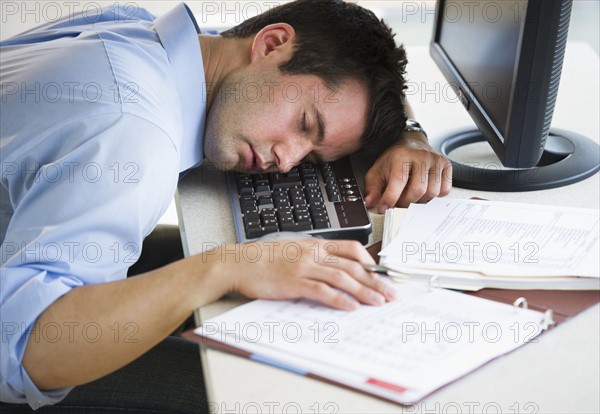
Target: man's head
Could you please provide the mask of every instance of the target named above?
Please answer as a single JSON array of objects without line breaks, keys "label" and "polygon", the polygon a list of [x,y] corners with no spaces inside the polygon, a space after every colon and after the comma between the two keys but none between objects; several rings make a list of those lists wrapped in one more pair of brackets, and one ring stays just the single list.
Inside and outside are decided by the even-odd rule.
[{"label": "man's head", "polygon": [[[251,65],[230,74],[221,84],[208,118],[206,145],[207,158],[222,163],[224,169],[252,170],[275,169],[286,170],[306,156],[328,160],[338,158],[361,148],[375,150],[385,148],[397,138],[406,121],[403,104],[405,84],[404,77],[406,58],[404,49],[396,45],[392,31],[371,12],[356,5],[339,0],[299,0],[276,7],[221,34],[226,39],[249,40]],[[237,163],[233,155],[226,161],[228,151],[238,153]],[[308,135],[309,141],[302,141],[302,134]],[[315,134],[303,131],[308,126]],[[245,141],[242,149],[238,141]],[[295,138],[295,128],[300,130]]]}]

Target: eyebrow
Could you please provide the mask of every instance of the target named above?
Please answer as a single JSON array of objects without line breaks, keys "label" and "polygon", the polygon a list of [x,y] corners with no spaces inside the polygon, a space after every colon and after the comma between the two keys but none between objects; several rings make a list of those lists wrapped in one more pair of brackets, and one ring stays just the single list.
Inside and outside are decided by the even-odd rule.
[{"label": "eyebrow", "polygon": [[325,123],[323,117],[321,113],[315,105],[313,104],[315,115],[317,121],[318,131],[318,142],[321,143],[325,140]]}]

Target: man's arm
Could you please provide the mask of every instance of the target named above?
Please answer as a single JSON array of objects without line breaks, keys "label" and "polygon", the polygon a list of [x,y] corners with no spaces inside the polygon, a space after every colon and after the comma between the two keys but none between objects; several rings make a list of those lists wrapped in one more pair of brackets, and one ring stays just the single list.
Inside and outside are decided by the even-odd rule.
[{"label": "man's arm", "polygon": [[[15,329],[3,332],[0,385],[3,401],[29,403],[33,406],[58,401],[68,393],[68,388],[97,379],[127,364],[161,341],[197,308],[213,301],[231,290],[252,298],[288,299],[306,297],[340,309],[354,309],[359,303],[380,304],[393,296],[383,282],[363,269],[359,262],[374,262],[358,242],[315,240],[225,246],[130,279],[125,279],[125,269],[136,260],[143,235],[148,233],[170,200],[175,183],[179,157],[167,135],[150,122],[129,115],[111,114],[85,127],[94,131],[96,139],[87,141],[62,155],[60,163],[41,164],[37,173],[7,175],[9,195],[14,202],[14,213],[0,249],[2,253],[0,311],[3,326]],[[69,133],[79,133],[79,128],[59,130],[64,142],[71,142]],[[244,259],[247,252],[256,253],[247,260],[232,259],[231,252],[243,248],[238,257]],[[114,175],[116,166],[135,166],[124,174]],[[47,169],[68,165],[60,176]]]},{"label": "man's arm", "polygon": [[[384,213],[390,206],[406,207],[411,203],[426,202],[437,196],[444,196],[449,193],[452,185],[452,170],[451,163],[443,156],[433,150],[424,134],[419,132],[402,131],[396,144],[387,149],[376,161],[365,176],[365,202],[369,208],[377,206],[378,213]],[[414,113],[408,101],[405,107],[405,111],[408,118],[414,118]]]},{"label": "man's arm", "polygon": [[214,300],[224,293],[226,279],[205,268],[202,275],[194,273],[191,265],[185,266],[182,261],[150,273],[118,281],[78,287],[70,291],[47,308],[36,321],[36,329],[42,333],[47,326],[60,326],[62,333],[57,340],[47,341],[44,335],[30,336],[22,362],[28,374],[38,388],[44,390],[75,386],[89,382],[108,374],[134,360],[162,340],[190,315],[195,306],[199,306]]},{"label": "man's arm", "polygon": [[[252,298],[287,299],[306,297],[339,309],[354,310],[360,302],[377,306],[394,297],[393,291],[375,275],[364,270],[359,262],[374,262],[366,251],[358,242],[313,239],[297,241],[263,243],[244,248],[256,250],[259,260],[246,261],[224,260],[238,246],[229,246],[185,259],[146,274],[119,281],[75,288],[48,307],[37,320],[38,326],[74,326],[73,335],[63,335],[51,341],[29,339],[22,364],[39,389],[52,389],[79,385],[104,376],[134,360],[162,340],[190,315],[194,309],[214,301],[227,292],[238,292]],[[87,334],[80,329],[85,326],[94,326]],[[293,246],[294,260],[288,257]]]}]

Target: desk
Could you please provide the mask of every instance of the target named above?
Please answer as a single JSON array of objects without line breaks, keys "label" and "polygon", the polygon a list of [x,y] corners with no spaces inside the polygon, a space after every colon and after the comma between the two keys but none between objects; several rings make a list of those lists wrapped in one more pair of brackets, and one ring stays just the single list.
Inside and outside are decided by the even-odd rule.
[{"label": "desk", "polygon": [[[456,412],[460,413],[485,412],[531,413],[538,412],[600,412],[600,307],[596,305],[538,338],[538,343],[527,345],[510,354],[491,362],[459,380],[448,385],[412,407],[404,407],[218,351],[202,348],[201,353],[211,411],[215,413],[232,412],[284,412],[329,413]],[[223,174],[208,165],[189,174],[179,185],[177,199],[178,213],[186,255],[199,253],[212,245],[236,241]],[[553,126],[573,130],[598,141],[599,132],[599,63],[597,54],[585,44],[568,44],[567,52]],[[419,119],[434,142],[452,131],[473,126],[470,119],[450,93],[446,82],[431,60],[425,48],[408,49],[409,99]],[[584,181],[558,189],[521,193],[492,193],[453,189],[450,196],[462,198],[477,196],[490,199],[598,208],[600,201],[599,174]],[[244,302],[243,298],[226,298],[196,311],[197,321],[206,320]],[[382,215],[371,213],[375,229],[369,243],[381,240]],[[491,151],[484,147],[475,149],[485,158]]]}]

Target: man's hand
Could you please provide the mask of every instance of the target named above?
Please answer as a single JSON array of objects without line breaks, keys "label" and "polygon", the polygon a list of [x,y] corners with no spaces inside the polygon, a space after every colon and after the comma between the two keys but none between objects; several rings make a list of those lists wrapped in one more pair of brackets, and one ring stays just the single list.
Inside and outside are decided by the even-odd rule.
[{"label": "man's hand", "polygon": [[[360,303],[372,305],[380,305],[394,297],[394,290],[376,275],[363,269],[360,262],[375,263],[361,243],[345,240],[326,240],[315,238],[311,239],[230,245],[211,252],[211,260],[218,259],[222,252],[228,260],[221,260],[219,270],[224,275],[232,275],[232,285],[229,289],[251,298],[276,299],[294,299],[303,297],[317,301],[337,309],[348,310],[356,309]],[[240,250],[240,260],[230,260],[234,247]]]},{"label": "man's hand", "polygon": [[[451,163],[440,154],[434,151],[425,139],[403,139],[400,143],[388,148],[376,161],[365,176],[365,201],[368,208],[377,206],[378,212],[382,214],[390,207],[406,207],[411,203],[425,203],[438,196],[444,196],[448,194],[452,185],[452,170]],[[413,133],[402,133],[406,136]]]}]

